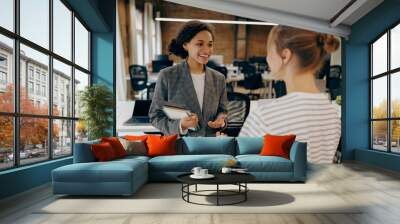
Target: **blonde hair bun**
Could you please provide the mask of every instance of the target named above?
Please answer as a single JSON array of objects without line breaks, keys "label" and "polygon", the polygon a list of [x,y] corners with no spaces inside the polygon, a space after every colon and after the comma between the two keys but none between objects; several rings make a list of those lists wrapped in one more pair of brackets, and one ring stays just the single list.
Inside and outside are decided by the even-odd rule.
[{"label": "blonde hair bun", "polygon": [[334,36],[329,34],[323,34],[323,48],[327,54],[329,54],[335,51],[339,48],[340,43],[338,39]]}]

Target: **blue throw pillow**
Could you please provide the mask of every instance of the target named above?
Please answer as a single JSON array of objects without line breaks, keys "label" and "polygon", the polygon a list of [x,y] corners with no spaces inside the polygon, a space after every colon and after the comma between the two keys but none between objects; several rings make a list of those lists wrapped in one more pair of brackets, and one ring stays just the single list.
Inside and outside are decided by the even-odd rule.
[{"label": "blue throw pillow", "polygon": [[237,149],[236,153],[237,155],[250,154],[259,154],[263,146],[263,137],[238,137],[236,138],[237,144]]},{"label": "blue throw pillow", "polygon": [[183,141],[184,143],[182,149],[182,153],[185,154],[195,155],[196,154],[219,154],[234,155],[235,151],[235,143],[233,137],[183,137]]}]

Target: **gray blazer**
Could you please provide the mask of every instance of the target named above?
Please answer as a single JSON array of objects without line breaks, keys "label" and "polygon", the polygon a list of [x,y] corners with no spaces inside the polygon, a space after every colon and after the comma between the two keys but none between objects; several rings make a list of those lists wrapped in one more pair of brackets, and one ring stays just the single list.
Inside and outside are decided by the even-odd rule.
[{"label": "gray blazer", "polygon": [[203,111],[201,111],[187,62],[185,61],[174,66],[166,68],[160,71],[149,112],[150,121],[153,125],[166,135],[179,134],[179,120],[172,120],[168,118],[162,110],[163,105],[166,103],[178,105],[195,113],[196,113],[199,119],[199,128],[195,131],[189,130],[187,136],[215,136],[216,131],[209,127],[206,122],[215,120],[220,113],[227,113],[227,99],[225,79],[222,74],[210,68],[206,67],[205,74],[205,86],[203,104]]}]

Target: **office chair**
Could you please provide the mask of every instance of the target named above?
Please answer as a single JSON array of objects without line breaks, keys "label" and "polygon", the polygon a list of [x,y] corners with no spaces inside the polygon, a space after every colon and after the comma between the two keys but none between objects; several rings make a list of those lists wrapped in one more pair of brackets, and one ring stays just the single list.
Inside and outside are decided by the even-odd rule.
[{"label": "office chair", "polygon": [[258,99],[260,98],[260,94],[255,94],[251,92],[254,90],[255,90],[259,89],[263,87],[262,77],[261,74],[256,72],[256,68],[252,65],[249,64],[243,67],[243,69],[244,79],[242,85],[244,88],[250,90],[250,91],[248,94],[248,96],[252,99]]},{"label": "office chair", "polygon": [[[148,77],[147,70],[145,66],[137,65],[131,65],[129,68],[129,72],[130,76],[131,86],[134,91],[141,91],[146,90],[146,99],[150,99],[150,90],[155,88],[155,83],[150,84],[149,82],[148,84]],[[141,99],[143,98],[143,94],[141,94]]]},{"label": "office chair", "polygon": [[152,71],[153,73],[157,73],[161,71],[163,69],[169,67],[173,65],[173,61],[169,60],[153,60],[152,63]]},{"label": "office chair", "polygon": [[155,60],[160,61],[169,61],[169,56],[167,55],[159,54],[155,56]]},{"label": "office chair", "polygon": [[227,93],[228,103],[227,109],[228,111],[227,122],[227,126],[225,130],[223,132],[229,136],[238,136],[239,133],[249,113],[250,109],[250,99],[247,95],[240,93],[233,92],[229,92]]},{"label": "office chair", "polygon": [[328,89],[332,100],[336,99],[337,96],[340,95],[341,89],[341,83],[342,69],[340,65],[331,65],[330,68],[329,73],[326,78],[326,88]]},{"label": "office chair", "polygon": [[211,68],[219,72],[225,76],[226,79],[227,77],[228,71],[226,67],[222,65],[217,64],[215,61],[211,60],[209,60],[208,64],[207,62],[207,67]]}]

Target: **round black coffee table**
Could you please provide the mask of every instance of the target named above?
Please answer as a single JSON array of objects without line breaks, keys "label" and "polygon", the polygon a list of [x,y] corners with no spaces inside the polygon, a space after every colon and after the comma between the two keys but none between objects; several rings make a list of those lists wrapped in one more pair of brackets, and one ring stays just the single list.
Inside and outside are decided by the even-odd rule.
[{"label": "round black coffee table", "polygon": [[[183,187],[181,188],[182,194],[182,199],[187,202],[190,203],[202,205],[217,205],[217,206],[238,204],[247,200],[247,193],[249,190],[246,184],[255,180],[255,178],[253,175],[246,173],[231,173],[225,174],[219,173],[213,174],[215,177],[211,179],[194,179],[190,177],[191,173],[188,174],[183,174],[178,176],[177,180],[181,182]],[[216,197],[216,204],[207,204],[197,203],[190,200],[190,196]],[[241,196],[239,200],[229,203],[220,203],[221,197],[231,197],[234,196]],[[196,185],[216,185],[216,190],[198,190]],[[220,189],[220,185],[234,185],[238,186],[237,190],[226,190]],[[195,191],[190,191],[190,186],[195,185]],[[204,193],[215,192],[215,194],[206,194]]]}]

